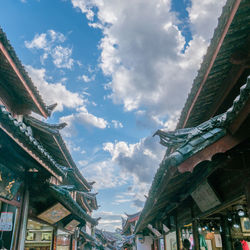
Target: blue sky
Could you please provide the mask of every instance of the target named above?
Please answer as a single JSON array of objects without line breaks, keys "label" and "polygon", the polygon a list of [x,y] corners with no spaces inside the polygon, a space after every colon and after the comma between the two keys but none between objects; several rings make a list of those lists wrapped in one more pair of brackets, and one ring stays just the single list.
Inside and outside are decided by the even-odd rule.
[{"label": "blue sky", "polygon": [[133,213],[141,209],[155,172],[164,155],[165,150],[152,135],[158,128],[172,130],[175,126],[209,42],[225,1],[172,0],[41,0],[1,0],[0,5],[0,25],[7,35],[16,52],[48,105],[57,102],[58,106],[47,122],[56,123],[65,121],[69,124],[62,132],[75,161],[88,181],[96,180],[95,188],[98,192],[98,202],[102,207],[94,214],[103,218],[100,222],[99,228],[111,230],[121,226],[121,216],[124,212]]}]

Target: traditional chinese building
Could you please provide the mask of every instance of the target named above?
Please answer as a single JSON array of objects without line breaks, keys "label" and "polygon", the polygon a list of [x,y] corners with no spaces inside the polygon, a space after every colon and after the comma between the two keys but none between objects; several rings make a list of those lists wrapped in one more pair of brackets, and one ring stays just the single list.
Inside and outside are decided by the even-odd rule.
[{"label": "traditional chinese building", "polygon": [[127,218],[125,220],[122,216],[122,230],[123,240],[123,244],[122,248],[125,249],[136,249],[136,245],[134,231],[136,224],[139,219],[140,215],[141,212],[138,212],[134,214],[126,214]]},{"label": "traditional chinese building", "polygon": [[121,218],[123,219],[122,228],[122,234],[125,235],[132,235],[134,231],[135,227],[136,224],[139,219],[140,215],[141,212],[137,212],[137,213],[129,215],[130,214],[126,214],[127,218],[125,219]]},{"label": "traditional chinese building", "polygon": [[143,239],[151,236],[151,242],[142,244],[141,249],[163,249],[182,249],[183,239],[188,239],[193,249],[233,249],[236,244],[246,244],[250,241],[248,228],[250,212],[250,177],[249,173],[250,151],[250,116],[250,76],[249,57],[250,53],[249,38],[250,20],[249,22],[250,1],[229,0],[224,7],[212,40],[182,112],[176,130],[171,132],[158,130],[156,134],[161,138],[161,144],[167,147],[165,156],[155,176],[145,205],[135,229],[135,233]]},{"label": "traditional chinese building", "polygon": [[105,249],[106,250],[113,250],[117,249],[117,241],[121,240],[120,239],[117,235],[116,233],[110,232],[104,230],[96,229],[95,234],[96,234],[97,248],[101,250]]},{"label": "traditional chinese building", "polygon": [[31,111],[46,118],[50,115],[55,105],[46,106],[2,30],[0,28],[0,209],[1,215],[0,219],[1,243],[6,249],[32,249],[36,248],[43,249],[82,249],[88,244],[90,249],[94,244],[94,227],[98,224],[98,220],[91,217],[92,211],[98,208],[95,194],[91,193],[92,185],[82,175],[75,164],[59,132],[67,124],[48,124],[30,116]]}]

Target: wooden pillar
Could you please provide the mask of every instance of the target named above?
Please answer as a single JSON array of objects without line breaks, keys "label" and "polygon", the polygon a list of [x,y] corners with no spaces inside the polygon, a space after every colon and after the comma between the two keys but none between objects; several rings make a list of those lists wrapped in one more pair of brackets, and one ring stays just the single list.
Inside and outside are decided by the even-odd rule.
[{"label": "wooden pillar", "polygon": [[250,178],[248,178],[246,182],[245,189],[246,199],[247,203],[247,207],[248,217],[250,217]]},{"label": "wooden pillar", "polygon": [[222,224],[221,222],[222,231],[221,235],[222,239],[223,249],[228,250],[232,250],[232,244],[230,230],[230,226],[226,217],[224,215],[221,219]]},{"label": "wooden pillar", "polygon": [[175,217],[176,231],[176,236],[177,250],[181,250],[182,248],[182,247],[181,232],[178,224],[177,213]]},{"label": "wooden pillar", "polygon": [[177,227],[176,230],[176,236],[177,250],[181,250],[183,248],[182,243],[181,236],[181,232],[180,228]]},{"label": "wooden pillar", "polygon": [[194,245],[194,249],[196,250],[200,250],[199,237],[198,227],[198,223],[197,219],[193,219],[192,226],[193,235]]},{"label": "wooden pillar", "polygon": [[70,238],[70,250],[74,250],[73,247],[73,235],[71,233]]},{"label": "wooden pillar", "polygon": [[167,250],[167,236],[168,235],[164,234],[164,250]]},{"label": "wooden pillar", "polygon": [[28,218],[29,200],[29,194],[28,185],[26,184],[24,189],[23,200],[20,213],[20,224],[18,236],[18,240],[17,249],[20,250],[24,250],[26,235],[27,222]]},{"label": "wooden pillar", "polygon": [[198,225],[198,221],[195,217],[194,208],[193,204],[191,207],[192,224],[193,237],[194,245],[194,249],[196,250],[200,250],[199,236]]}]

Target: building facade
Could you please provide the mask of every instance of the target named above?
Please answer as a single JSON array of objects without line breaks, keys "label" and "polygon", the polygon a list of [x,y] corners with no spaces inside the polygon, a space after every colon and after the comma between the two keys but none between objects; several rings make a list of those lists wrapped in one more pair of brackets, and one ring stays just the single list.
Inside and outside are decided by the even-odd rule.
[{"label": "building facade", "polygon": [[188,240],[191,249],[237,249],[237,246],[244,246],[246,250],[250,241],[248,228],[250,215],[249,206],[250,199],[249,192],[250,180],[249,176],[250,148],[249,138],[250,134],[250,99],[249,36],[247,31],[250,27],[249,17],[250,9],[249,1],[228,0],[225,6],[202,64],[181,114],[179,122],[175,131],[169,132],[159,130],[155,133],[160,137],[161,144],[167,147],[165,156],[156,174],[150,190],[149,195],[135,230],[137,234],[152,238],[152,249],[183,249],[183,242]]},{"label": "building facade", "polygon": [[95,246],[94,229],[99,221],[91,217],[92,211],[98,208],[95,194],[91,193],[93,183],[89,183],[82,175],[75,164],[64,142],[60,132],[66,124],[50,124],[41,121],[31,116],[32,112],[47,119],[57,104],[46,106],[30,78],[15,53],[4,32],[0,28],[0,228],[1,232],[0,241],[0,248],[13,249],[37,249],[41,250],[60,249],[83,249],[87,245],[91,248]]}]

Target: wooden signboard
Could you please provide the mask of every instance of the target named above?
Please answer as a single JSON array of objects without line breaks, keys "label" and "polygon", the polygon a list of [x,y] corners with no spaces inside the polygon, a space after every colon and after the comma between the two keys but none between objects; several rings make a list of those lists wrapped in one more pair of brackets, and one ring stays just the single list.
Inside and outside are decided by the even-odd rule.
[{"label": "wooden signboard", "polygon": [[0,231],[12,231],[12,230],[13,224],[12,226],[13,218],[13,212],[2,212],[0,218]]},{"label": "wooden signboard", "polygon": [[42,219],[42,220],[46,221],[51,224],[53,224],[64,218],[70,214],[72,213],[66,209],[62,204],[58,203],[52,207],[49,209],[48,209],[39,215],[38,214],[38,218]]},{"label": "wooden signboard", "polygon": [[195,191],[190,194],[202,212],[204,212],[216,206],[221,204],[220,200],[219,199],[207,181],[206,181],[200,185]]},{"label": "wooden signboard", "polygon": [[70,231],[74,231],[76,227],[80,224],[80,222],[76,220],[73,220],[69,222],[65,227],[65,229],[66,229]]},{"label": "wooden signboard", "polygon": [[11,170],[0,164],[0,197],[10,200],[12,200],[15,196],[20,188],[21,182],[15,175]]}]

